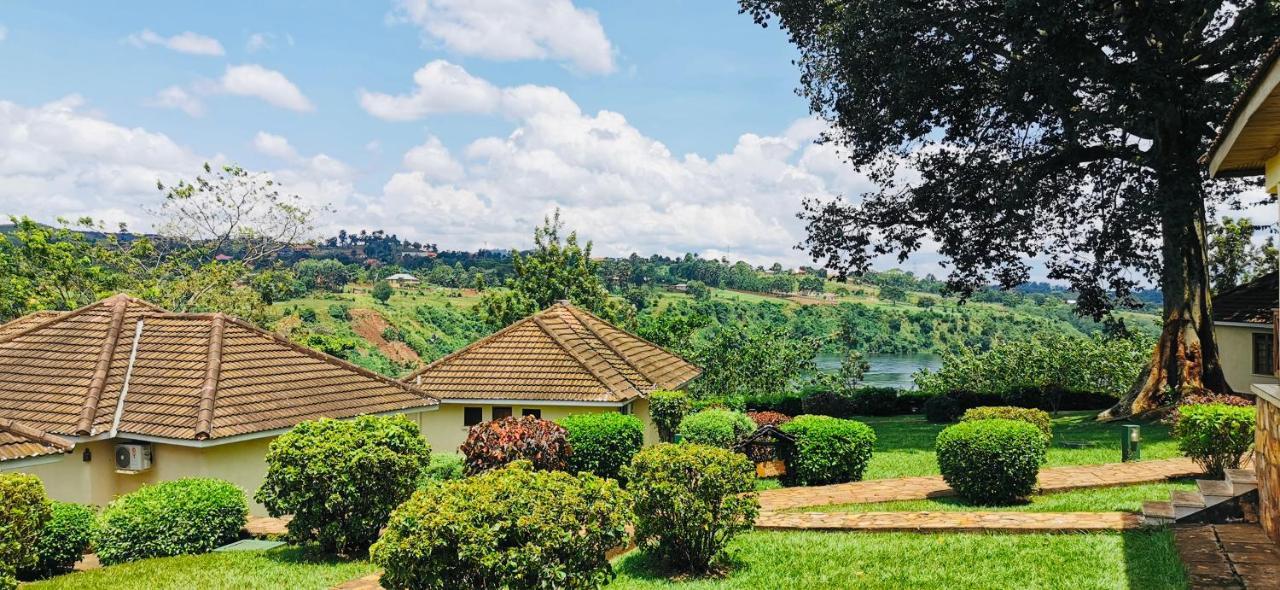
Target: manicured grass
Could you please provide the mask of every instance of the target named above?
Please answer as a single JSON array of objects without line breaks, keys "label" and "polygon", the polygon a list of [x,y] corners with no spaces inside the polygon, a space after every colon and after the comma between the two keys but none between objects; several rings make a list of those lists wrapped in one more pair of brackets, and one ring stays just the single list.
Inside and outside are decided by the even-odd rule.
[{"label": "manicured grass", "polygon": [[631,552],[615,561],[618,577],[608,588],[612,590],[640,590],[667,588],[675,590],[788,589],[804,588],[949,589],[1118,589],[1149,590],[1186,588],[1185,574],[1168,528],[1117,533],[1073,534],[936,534],[807,532],[751,532],[736,539],[731,546],[734,565],[723,579],[674,581],[643,553]]},{"label": "manicured grass", "polygon": [[89,571],[70,574],[23,586],[27,590],[178,590],[199,589],[203,590],[264,589],[327,589],[340,583],[372,573],[377,568],[367,561],[347,561],[309,555],[302,548],[288,547],[269,551],[223,552],[143,560]]},{"label": "manicured grass", "polygon": [[[923,416],[864,417],[855,418],[870,425],[876,432],[877,442],[864,479],[876,479],[939,474],[933,445],[937,434],[948,425],[928,423]],[[1096,412],[1063,412],[1053,418],[1053,439],[1045,467],[1111,463],[1120,461],[1120,438],[1123,423],[1101,423],[1094,420]],[[1176,442],[1172,437],[1168,426],[1155,423],[1142,423],[1142,453],[1143,460],[1179,457]],[[1072,448],[1073,444],[1083,444],[1083,448]]]},{"label": "manicured grass", "polygon": [[[916,500],[822,506],[821,511],[840,512],[923,511],[1006,511],[1029,512],[1139,512],[1143,501],[1167,500],[1171,492],[1193,490],[1195,486],[1193,480],[1178,480],[1176,481],[1107,488],[1081,489],[1033,496],[1028,503],[1009,506],[982,506],[971,504],[957,497]],[[797,511],[809,511],[817,508],[802,508]]]}]

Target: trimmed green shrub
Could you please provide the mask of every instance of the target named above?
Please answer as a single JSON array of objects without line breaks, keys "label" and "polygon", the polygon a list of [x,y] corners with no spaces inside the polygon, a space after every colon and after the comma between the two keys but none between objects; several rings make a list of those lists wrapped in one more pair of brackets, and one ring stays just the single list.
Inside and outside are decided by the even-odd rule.
[{"label": "trimmed green shrub", "polygon": [[605,551],[625,544],[631,517],[625,494],[615,482],[584,473],[575,476],[562,472],[534,471],[530,462],[521,461],[469,478],[426,487],[394,511],[380,540],[371,549],[372,560],[384,569],[380,584],[389,590],[426,588],[527,589],[559,588],[572,589],[600,588],[614,577]]},{"label": "trimmed green shrub", "polygon": [[654,553],[665,563],[677,570],[700,574],[710,572],[723,557],[725,548],[735,535],[750,530],[758,513],[759,503],[754,493],[755,473],[753,465],[744,455],[723,449],[697,444],[664,444],[647,447],[637,454],[625,472],[629,482],[628,490],[632,495],[637,522],[635,529],[636,542],[645,551]]},{"label": "trimmed green shrub", "polygon": [[672,442],[676,431],[680,423],[692,410],[692,402],[687,393],[680,391],[654,391],[649,396],[649,409],[651,418],[658,430],[661,441],[666,442]]},{"label": "trimmed green shrub", "polygon": [[465,459],[461,455],[449,453],[431,453],[429,464],[424,469],[419,481],[419,487],[433,483],[456,480],[465,477]]},{"label": "trimmed green shrub", "polygon": [[29,568],[37,563],[36,545],[42,529],[51,516],[51,506],[42,483],[36,476],[16,473],[0,473],[0,590],[11,590],[17,586],[16,576],[17,570]]},{"label": "trimmed green shrub", "polygon": [[774,411],[790,416],[803,414],[803,401],[809,393],[805,391],[790,391],[780,393],[756,395],[748,397],[744,400],[746,409],[757,411]]},{"label": "trimmed green shrub", "polygon": [[690,415],[680,422],[678,432],[682,441],[713,446],[728,449],[756,430],[756,425],[748,416],[740,412],[724,409],[707,409]]},{"label": "trimmed green shrub", "polygon": [[1225,469],[1239,468],[1242,456],[1248,451],[1254,441],[1256,415],[1255,408],[1213,403],[1198,405],[1190,405],[1179,408],[1174,433],[1178,441],[1180,451],[1191,458],[1204,469],[1210,478],[1222,478]]},{"label": "trimmed green shrub", "polygon": [[618,479],[622,468],[630,463],[632,458],[643,446],[644,425],[637,417],[614,412],[570,415],[557,422],[565,428],[571,453],[567,461],[570,473],[587,472],[606,478]]},{"label": "trimmed green shrub", "polygon": [[1043,434],[1048,442],[1052,437],[1052,424],[1050,415],[1046,412],[1038,409],[1007,406],[984,406],[966,410],[961,419],[962,422],[992,419],[1005,419],[1023,421],[1036,426]]},{"label": "trimmed green shrub", "polygon": [[266,456],[268,469],[264,482],[255,497],[274,516],[293,515],[288,527],[290,538],[296,542],[316,542],[326,551],[349,556],[362,556],[376,539],[393,509],[411,496],[430,460],[430,450],[417,425],[403,416],[361,416],[351,420],[323,419],[301,423],[272,442]]},{"label": "trimmed green shrub", "polygon": [[458,450],[466,457],[467,474],[472,475],[500,467],[517,460],[528,460],[536,470],[566,470],[568,458],[572,451],[568,444],[566,430],[556,423],[531,416],[522,416],[484,422],[471,427],[467,438]]},{"label": "trimmed green shrub", "polygon": [[1024,499],[1034,491],[1040,466],[1045,461],[1047,441],[1041,431],[1030,423],[1014,420],[992,419],[964,422],[947,427],[939,433],[935,444],[938,463],[945,481],[963,498],[981,504],[1006,504]]},{"label": "trimmed green shrub", "polygon": [[782,457],[787,466],[787,471],[782,480],[785,485],[820,485],[861,480],[871,456],[877,436],[870,427],[861,422],[824,416],[805,415],[796,418],[780,427],[783,432],[795,438],[795,446],[782,446]]},{"label": "trimmed green shrub", "polygon": [[923,405],[923,411],[928,422],[935,423],[946,423],[953,422],[960,416],[962,411],[955,400],[945,395],[937,395],[927,399]]},{"label": "trimmed green shrub", "polygon": [[69,573],[91,544],[96,530],[96,515],[92,507],[74,503],[56,501],[52,503],[51,517],[42,528],[35,546],[37,561],[33,566],[19,570],[19,578],[26,580],[34,580]]},{"label": "trimmed green shrub", "polygon": [[248,510],[244,493],[236,486],[226,481],[208,478],[186,478],[144,486],[111,502],[103,511],[94,543],[101,563],[108,565],[148,558],[204,553],[237,539],[247,520]]}]

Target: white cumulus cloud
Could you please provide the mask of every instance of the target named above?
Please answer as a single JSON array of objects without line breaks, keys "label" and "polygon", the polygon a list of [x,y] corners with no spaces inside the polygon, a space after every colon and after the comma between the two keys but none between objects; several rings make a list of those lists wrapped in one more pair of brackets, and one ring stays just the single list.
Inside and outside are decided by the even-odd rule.
[{"label": "white cumulus cloud", "polygon": [[191,116],[196,117],[204,116],[205,108],[203,102],[198,98],[179,86],[169,86],[159,91],[147,104],[158,107],[181,110]]},{"label": "white cumulus cloud", "polygon": [[430,114],[460,112],[489,112],[497,108],[500,98],[499,89],[487,81],[473,76],[461,67],[443,60],[434,60],[415,72],[413,77],[416,87],[408,94],[395,95],[359,90],[360,105],[369,113],[384,120],[401,121],[418,119]]},{"label": "white cumulus cloud", "polygon": [[225,55],[225,50],[217,39],[189,31],[183,32],[169,37],[165,37],[148,29],[129,35],[125,40],[139,49],[152,45],[162,46],[177,52],[195,55],[212,56],[220,56]]},{"label": "white cumulus cloud", "polygon": [[615,70],[614,49],[594,11],[578,8],[569,0],[398,0],[396,17],[419,27],[425,37],[437,41],[458,54],[497,60],[555,60],[569,63],[574,68],[587,73],[609,73]]},{"label": "white cumulus cloud", "polygon": [[299,112],[314,111],[314,106],[298,87],[283,74],[256,64],[246,64],[227,67],[222,77],[218,82],[217,90],[229,94],[259,98],[275,106]]}]

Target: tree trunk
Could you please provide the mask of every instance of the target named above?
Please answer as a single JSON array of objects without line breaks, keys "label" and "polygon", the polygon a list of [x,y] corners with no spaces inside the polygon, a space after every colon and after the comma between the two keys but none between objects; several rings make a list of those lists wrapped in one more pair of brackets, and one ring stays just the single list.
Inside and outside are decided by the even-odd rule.
[{"label": "tree trunk", "polygon": [[[1204,197],[1194,144],[1176,139],[1163,142],[1162,166],[1158,171],[1157,197],[1162,221],[1162,252],[1163,330],[1153,352],[1150,364],[1127,394],[1113,407],[1100,415],[1100,419],[1124,418],[1175,404],[1183,395],[1208,390],[1215,393],[1231,392],[1220,364],[1213,328],[1207,248]],[[1164,137],[1176,137],[1177,133],[1169,133]]]}]

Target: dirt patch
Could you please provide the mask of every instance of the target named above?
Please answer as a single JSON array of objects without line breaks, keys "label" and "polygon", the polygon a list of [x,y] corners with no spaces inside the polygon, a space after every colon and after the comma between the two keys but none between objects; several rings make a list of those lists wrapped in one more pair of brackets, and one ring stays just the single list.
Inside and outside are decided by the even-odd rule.
[{"label": "dirt patch", "polygon": [[380,352],[394,362],[417,365],[421,362],[419,355],[411,348],[403,342],[386,340],[382,334],[391,325],[379,313],[373,310],[360,308],[351,310],[351,323],[353,331],[362,338],[375,345]]}]

